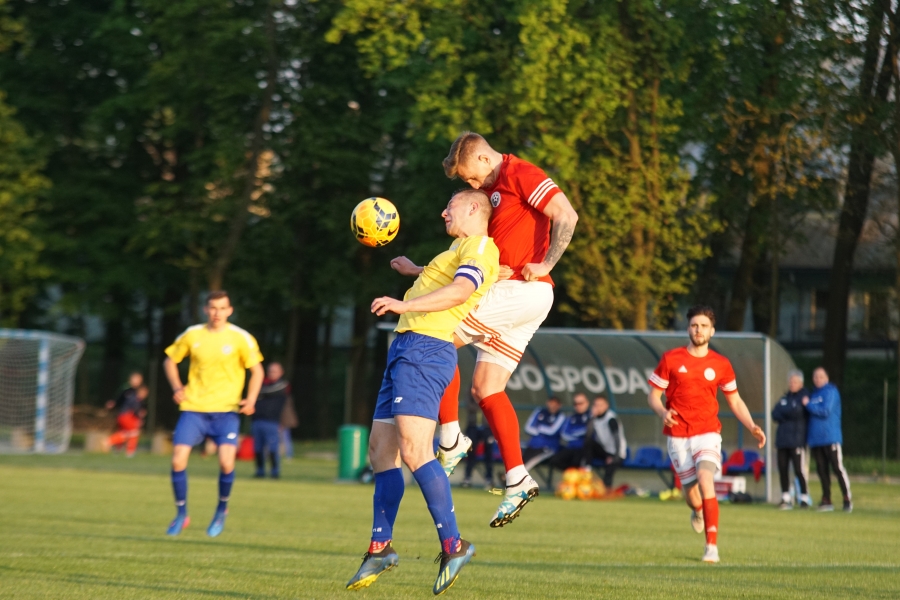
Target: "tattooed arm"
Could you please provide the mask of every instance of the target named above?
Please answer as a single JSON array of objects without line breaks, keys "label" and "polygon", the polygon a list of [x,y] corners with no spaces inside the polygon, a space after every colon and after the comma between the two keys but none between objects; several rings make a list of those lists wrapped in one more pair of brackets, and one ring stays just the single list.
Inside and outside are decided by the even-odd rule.
[{"label": "tattooed arm", "polygon": [[575,226],[578,220],[578,216],[565,195],[559,191],[544,208],[544,214],[552,220],[551,237],[548,250],[542,262],[526,264],[522,270],[523,277],[527,280],[535,280],[548,274],[560,259],[572,238]]}]

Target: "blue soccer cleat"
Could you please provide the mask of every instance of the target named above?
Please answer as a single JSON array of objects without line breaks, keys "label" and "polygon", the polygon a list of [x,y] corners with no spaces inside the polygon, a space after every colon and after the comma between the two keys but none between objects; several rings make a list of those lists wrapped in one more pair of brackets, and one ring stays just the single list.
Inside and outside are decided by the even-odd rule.
[{"label": "blue soccer cleat", "polygon": [[170,524],[167,530],[166,534],[170,536],[177,536],[190,525],[190,516],[186,515],[177,515],[173,521]]},{"label": "blue soccer cleat", "polygon": [[396,567],[399,562],[399,558],[389,542],[379,553],[372,553],[368,552],[364,555],[362,563],[357,572],[346,585],[346,589],[351,590],[357,590],[365,588],[375,582],[379,575]]},{"label": "blue soccer cleat", "polygon": [[473,445],[471,439],[462,434],[458,434],[457,440],[451,448],[446,448],[439,445],[436,454],[436,458],[448,477],[452,474],[459,463],[471,453]]},{"label": "blue soccer cleat", "polygon": [[227,509],[222,510],[217,510],[207,530],[207,535],[210,537],[216,537],[221,534],[224,528],[226,517],[228,513]]},{"label": "blue soccer cleat", "polygon": [[465,540],[460,538],[460,546],[456,553],[447,553],[442,551],[435,561],[436,562],[440,561],[440,569],[434,585],[433,591],[434,595],[440,595],[448,590],[455,582],[458,577],[461,570],[471,559],[475,554],[475,546]]}]

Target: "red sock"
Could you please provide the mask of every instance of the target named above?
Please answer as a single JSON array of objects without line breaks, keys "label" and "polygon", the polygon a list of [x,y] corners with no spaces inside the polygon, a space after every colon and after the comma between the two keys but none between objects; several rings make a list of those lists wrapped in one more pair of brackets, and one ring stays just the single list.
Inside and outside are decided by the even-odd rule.
[{"label": "red sock", "polygon": [[717,538],[719,515],[718,500],[714,497],[707,499],[703,499],[703,511],[706,534],[706,543],[710,545],[717,545]]},{"label": "red sock", "polygon": [[459,368],[456,367],[454,375],[451,381],[445,390],[440,402],[439,413],[439,424],[450,423],[459,420],[459,403],[460,375]]},{"label": "red sock", "polygon": [[506,392],[500,392],[486,397],[479,403],[485,415],[486,419],[499,446],[500,451],[507,473],[515,467],[524,465],[521,451],[519,425],[516,413]]},{"label": "red sock", "polygon": [[108,442],[111,446],[115,446],[125,443],[126,439],[124,432],[119,431],[109,436]]},{"label": "red sock", "polygon": [[370,542],[369,553],[371,554],[375,554],[382,551],[389,543],[390,545],[391,540],[389,540],[382,542],[373,541]]}]

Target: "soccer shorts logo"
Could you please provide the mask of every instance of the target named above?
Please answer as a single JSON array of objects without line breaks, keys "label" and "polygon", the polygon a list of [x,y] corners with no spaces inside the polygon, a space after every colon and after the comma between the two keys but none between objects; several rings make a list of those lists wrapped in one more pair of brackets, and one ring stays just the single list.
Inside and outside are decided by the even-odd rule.
[{"label": "soccer shorts logo", "polygon": [[397,397],[394,401],[394,403],[400,403],[402,401],[403,397]]},{"label": "soccer shorts logo", "polygon": [[711,368],[707,368],[704,372],[704,376],[708,381],[712,381],[715,379],[716,375],[715,371]]},{"label": "soccer shorts logo", "polygon": [[232,432],[232,433],[227,434],[227,439],[234,439],[237,437],[237,433]]},{"label": "soccer shorts logo", "polygon": [[490,199],[491,203],[494,208],[498,207],[501,201],[501,197],[500,193],[495,191],[490,197]]}]

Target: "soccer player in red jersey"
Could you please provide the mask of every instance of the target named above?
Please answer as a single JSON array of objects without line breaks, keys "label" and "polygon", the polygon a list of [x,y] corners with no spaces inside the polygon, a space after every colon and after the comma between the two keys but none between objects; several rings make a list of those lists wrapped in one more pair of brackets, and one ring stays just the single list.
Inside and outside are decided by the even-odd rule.
[{"label": "soccer player in red jersey", "polygon": [[[664,353],[649,381],[652,387],[648,399],[649,406],[664,422],[664,433],[668,438],[668,451],[677,474],[683,485],[687,504],[692,509],[691,524],[697,533],[706,532],[706,544],[703,562],[719,563],[717,544],[718,520],[718,506],[714,486],[714,476],[721,468],[721,424],[718,418],[717,389],[722,390],[732,412],[757,440],[761,449],[765,445],[766,437],[761,427],[755,424],[746,405],[738,393],[735,374],[729,360],[709,348],[709,341],[715,332],[715,314],[709,306],[694,306],[687,312],[689,341],[688,347],[677,348]],[[666,406],[660,401],[664,392],[666,396]]]},{"label": "soccer player in red jersey", "polygon": [[[516,518],[524,506],[538,494],[538,486],[523,465],[518,417],[504,389],[516,368],[533,334],[545,319],[553,303],[553,281],[550,274],[571,240],[578,217],[567,198],[552,179],[540,168],[513,155],[497,153],[478,133],[464,132],[454,142],[443,165],[448,178],[458,177],[472,187],[488,193],[494,208],[488,231],[500,250],[501,280],[494,284],[480,303],[456,329],[454,341],[457,347],[474,343],[478,350],[471,392],[482,409],[500,448],[506,470],[505,496],[489,525],[499,528]],[[471,448],[471,441],[461,433],[458,421],[459,370],[442,398],[439,417],[441,425],[438,457],[448,476]],[[406,275],[417,275],[422,270],[405,257],[397,257],[391,264],[396,270]]]}]

